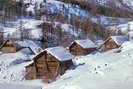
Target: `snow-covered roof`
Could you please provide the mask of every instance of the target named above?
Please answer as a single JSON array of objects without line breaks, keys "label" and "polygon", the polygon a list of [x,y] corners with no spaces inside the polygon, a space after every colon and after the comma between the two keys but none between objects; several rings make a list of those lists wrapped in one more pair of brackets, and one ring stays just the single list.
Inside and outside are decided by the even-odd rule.
[{"label": "snow-covered roof", "polygon": [[56,47],[46,48],[47,49],[43,50],[48,52],[55,57],[60,61],[64,61],[69,60],[75,58],[75,56],[74,56],[68,51],[63,47],[61,46]]},{"label": "snow-covered roof", "polygon": [[98,47],[96,44],[89,39],[85,39],[87,40],[76,40],[74,41],[82,47],[85,48],[94,48]]},{"label": "snow-covered roof", "polygon": [[19,51],[20,52],[28,55],[32,55],[30,54],[35,53],[33,51],[28,48],[24,48]]},{"label": "snow-covered roof", "polygon": [[40,46],[33,41],[31,40],[26,40],[22,41],[18,41],[14,42],[22,46],[23,47],[30,47],[32,51],[36,54],[38,54],[42,49]]},{"label": "snow-covered roof", "polygon": [[27,85],[17,84],[5,83],[0,83],[0,89],[43,89],[41,87],[37,86],[33,86]]},{"label": "snow-covered roof", "polygon": [[111,37],[115,42],[117,45],[121,45],[125,42],[127,41],[126,36],[111,36]]}]

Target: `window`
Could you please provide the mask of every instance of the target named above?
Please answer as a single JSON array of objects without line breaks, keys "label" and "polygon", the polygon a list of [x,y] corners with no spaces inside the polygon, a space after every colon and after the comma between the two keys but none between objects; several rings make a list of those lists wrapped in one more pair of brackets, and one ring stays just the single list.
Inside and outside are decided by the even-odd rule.
[{"label": "window", "polygon": [[12,43],[13,42],[9,41],[8,40],[7,45],[11,45]]}]

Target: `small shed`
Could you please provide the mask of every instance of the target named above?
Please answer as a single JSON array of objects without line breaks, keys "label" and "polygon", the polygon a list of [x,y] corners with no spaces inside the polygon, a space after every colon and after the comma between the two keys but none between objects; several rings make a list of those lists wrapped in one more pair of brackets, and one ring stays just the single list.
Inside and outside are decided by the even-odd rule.
[{"label": "small shed", "polygon": [[16,43],[12,40],[7,40],[2,44],[1,48],[0,46],[2,52],[5,53],[13,53],[17,52],[23,48],[23,47]]},{"label": "small shed", "polygon": [[107,51],[112,49],[119,48],[126,40],[127,42],[127,40],[126,36],[111,36],[106,40],[104,42],[98,49],[102,51]]},{"label": "small shed", "polygon": [[69,49],[70,53],[71,53],[76,56],[81,56],[86,55],[96,50],[97,50],[97,48],[98,46],[93,42],[89,39],[85,39],[87,40],[75,40],[69,47]]},{"label": "small shed", "polygon": [[[30,78],[37,79],[54,79],[59,75],[65,74],[64,73],[69,67],[73,66],[73,64],[72,59],[76,56],[74,56],[70,53],[65,48],[61,46],[59,46],[57,47],[47,48],[43,51],[37,55],[33,58],[34,62],[33,64],[35,65],[32,66],[32,65],[27,66],[26,69],[27,71],[26,79],[32,79]],[[30,69],[34,69],[35,68],[35,69],[36,70],[31,70],[32,72],[27,72],[30,70]],[[33,68],[31,67],[33,67],[35,67]]]}]

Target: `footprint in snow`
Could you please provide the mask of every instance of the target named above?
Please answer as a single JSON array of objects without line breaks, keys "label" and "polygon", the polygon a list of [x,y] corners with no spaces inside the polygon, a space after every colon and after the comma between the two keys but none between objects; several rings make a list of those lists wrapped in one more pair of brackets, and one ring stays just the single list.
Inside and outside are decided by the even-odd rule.
[{"label": "footprint in snow", "polygon": [[78,86],[62,86],[61,89],[83,89]]}]

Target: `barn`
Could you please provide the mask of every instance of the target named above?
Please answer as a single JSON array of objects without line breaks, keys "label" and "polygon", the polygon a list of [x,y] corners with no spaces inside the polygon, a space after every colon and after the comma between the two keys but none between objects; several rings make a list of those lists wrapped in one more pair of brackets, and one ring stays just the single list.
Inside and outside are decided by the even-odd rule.
[{"label": "barn", "polygon": [[85,39],[87,40],[75,40],[69,47],[69,49],[70,53],[71,53],[76,56],[81,56],[86,55],[96,50],[97,50],[97,48],[98,46],[93,42],[89,39]]},{"label": "barn", "polygon": [[126,40],[127,42],[127,40],[126,36],[111,36],[106,40],[104,42],[98,49],[102,51],[107,51],[112,49],[119,48]]},{"label": "barn", "polygon": [[23,47],[16,43],[12,40],[7,40],[2,44],[1,48],[0,46],[2,52],[5,53],[13,53],[17,52],[23,48]]},{"label": "barn", "polygon": [[6,40],[1,47],[2,52],[5,53],[15,53],[19,51],[21,51],[22,53],[31,54],[29,55],[33,54],[35,55],[38,54],[41,50],[42,52],[42,48],[33,41],[31,40],[17,41],[10,40]]},{"label": "barn", "polygon": [[69,67],[73,66],[73,64],[72,59],[76,56],[74,56],[68,51],[63,47],[62,46],[58,46],[58,47],[47,48],[43,51],[37,55],[33,58],[34,62],[33,64],[26,66],[26,73],[27,71],[26,79],[33,79],[31,78],[36,79],[54,79],[58,76],[64,74],[64,73]]}]

